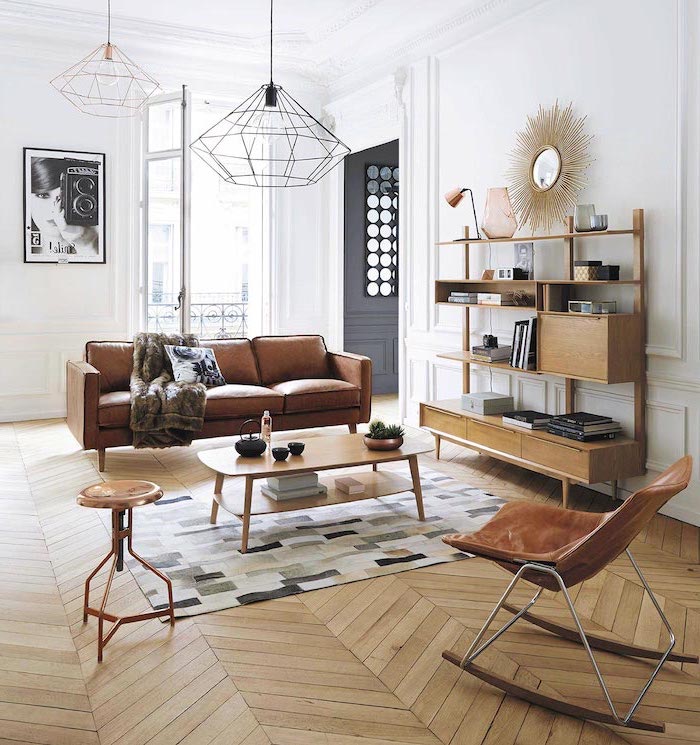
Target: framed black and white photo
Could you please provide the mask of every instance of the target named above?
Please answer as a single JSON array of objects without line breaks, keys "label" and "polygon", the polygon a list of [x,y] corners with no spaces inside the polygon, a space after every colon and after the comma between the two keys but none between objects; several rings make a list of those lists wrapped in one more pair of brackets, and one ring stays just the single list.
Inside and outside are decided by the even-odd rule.
[{"label": "framed black and white photo", "polygon": [[527,243],[514,243],[514,267],[522,270],[526,273],[527,279],[533,280],[535,278],[534,271],[534,243],[531,242]]},{"label": "framed black and white photo", "polygon": [[24,216],[25,238],[24,263],[106,263],[105,231],[105,154],[34,148],[24,148]]}]

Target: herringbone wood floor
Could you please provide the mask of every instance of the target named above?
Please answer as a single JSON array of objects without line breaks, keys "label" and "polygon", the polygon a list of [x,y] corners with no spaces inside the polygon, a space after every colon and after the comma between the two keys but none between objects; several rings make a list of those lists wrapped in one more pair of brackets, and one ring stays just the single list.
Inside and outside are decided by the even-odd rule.
[{"label": "herringbone wood floor", "polygon": [[[669,723],[664,736],[609,729],[556,714],[505,695],[440,659],[443,648],[463,651],[506,585],[508,574],[493,565],[477,559],[403,573],[178,621],[173,630],[154,619],[122,628],[107,648],[104,664],[95,663],[95,620],[84,626],[81,616],[82,582],[107,549],[107,533],[95,512],[74,506],[77,490],[99,479],[95,453],[81,453],[61,420],[0,425],[0,490],[2,502],[0,560],[0,744],[24,742],[56,745],[166,743],[234,745],[395,745],[402,743],[469,745],[585,745],[622,743],[688,745],[700,741],[700,666],[670,665],[651,690],[640,713]],[[696,528],[659,516],[633,547],[686,651],[700,650],[699,534]],[[568,700],[585,703],[599,700],[595,682],[580,649],[523,623],[501,638],[485,663],[496,670]],[[641,644],[660,644],[662,629],[630,568],[621,559],[578,590],[575,603],[589,626]],[[155,452],[124,449],[108,453],[106,477],[144,477],[158,482],[168,493],[187,491],[208,502],[213,479],[196,458],[196,450],[212,445],[200,442],[191,448]],[[430,455],[422,462],[507,499],[557,500],[558,482],[445,444],[439,466]],[[630,702],[650,666],[601,654],[603,673],[608,675],[617,703]],[[127,570],[115,580],[113,596],[117,612],[137,612],[149,606]],[[610,500],[579,488],[573,498],[579,509],[604,510]],[[547,597],[538,611],[565,620],[565,608],[555,596]]]}]

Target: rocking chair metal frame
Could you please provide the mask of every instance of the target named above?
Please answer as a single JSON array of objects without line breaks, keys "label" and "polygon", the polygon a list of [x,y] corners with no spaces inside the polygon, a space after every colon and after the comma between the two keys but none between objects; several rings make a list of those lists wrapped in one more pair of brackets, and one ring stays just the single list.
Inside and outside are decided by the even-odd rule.
[{"label": "rocking chair metal frame", "polygon": [[[477,533],[466,536],[446,536],[443,540],[449,544],[496,562],[515,575],[462,658],[449,650],[443,652],[443,658],[475,676],[511,694],[562,713],[618,726],[658,732],[665,732],[665,724],[634,715],[666,661],[698,663],[698,656],[673,652],[676,640],[671,625],[629,548],[629,541],[655,513],[658,506],[687,485],[692,465],[691,459],[687,456],[665,472],[652,484],[633,495],[617,511],[600,516],[595,529],[576,537],[573,543],[545,552],[532,552],[519,558],[513,549],[496,545],[499,529],[496,518]],[[477,658],[521,618],[530,623],[568,640],[581,644],[586,651],[609,711],[575,705],[502,677],[474,663]],[[626,644],[613,639],[586,633],[567,588],[597,573],[618,552],[625,553],[669,635],[669,643],[664,651]],[[617,710],[592,649],[643,659],[658,660],[656,666],[627,712],[621,715]],[[529,613],[545,589],[561,592],[576,628],[561,625]],[[506,603],[510,595],[522,578],[539,586],[532,598],[521,608]],[[590,550],[597,540],[599,547],[608,533],[612,534],[611,544],[622,539],[621,550],[605,544],[610,556],[591,558],[598,552]],[[482,644],[493,621],[502,609],[514,615]],[[519,508],[513,507],[501,523],[515,525],[513,516],[518,508],[522,516],[529,506],[521,504]],[[558,521],[565,524],[566,512],[559,512]],[[570,513],[573,521],[584,513]],[[543,510],[542,506],[531,505],[532,510]]]}]

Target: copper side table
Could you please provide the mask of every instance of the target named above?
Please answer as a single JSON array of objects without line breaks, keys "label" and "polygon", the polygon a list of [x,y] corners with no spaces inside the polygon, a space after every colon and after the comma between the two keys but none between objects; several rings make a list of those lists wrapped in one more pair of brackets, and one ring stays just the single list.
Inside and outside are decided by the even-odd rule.
[{"label": "copper side table", "polygon": [[[110,509],[112,513],[112,541],[111,550],[88,577],[85,583],[83,614],[83,621],[87,622],[89,614],[98,618],[98,662],[102,661],[104,647],[122,624],[130,623],[169,615],[171,627],[175,623],[172,584],[169,578],[146,561],[135,552],[132,545],[133,508],[155,502],[163,496],[161,488],[152,482],[136,480],[115,480],[95,484],[87,487],[80,492],[76,501],[81,506],[100,509]],[[124,545],[125,538],[128,553],[132,556],[144,567],[162,579],[167,585],[169,601],[168,609],[121,617],[105,611],[115,571],[123,571]],[[90,607],[89,602],[90,583],[97,573],[103,568],[110,558],[113,559],[100,609]],[[112,627],[105,636],[104,632],[104,620],[114,623]],[[123,522],[126,515],[127,523]]]}]

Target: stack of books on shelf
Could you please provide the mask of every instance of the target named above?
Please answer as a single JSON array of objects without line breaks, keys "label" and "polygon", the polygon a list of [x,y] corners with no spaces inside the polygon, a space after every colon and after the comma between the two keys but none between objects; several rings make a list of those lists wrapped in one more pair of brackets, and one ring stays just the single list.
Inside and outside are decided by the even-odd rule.
[{"label": "stack of books on shelf", "polygon": [[327,487],[319,482],[317,473],[313,472],[291,476],[269,477],[264,485],[261,486],[261,491],[264,495],[277,501],[301,498],[327,494]]},{"label": "stack of books on shelf", "polygon": [[451,292],[448,298],[448,302],[452,303],[471,304],[477,304],[478,300],[477,293],[475,292]]},{"label": "stack of books on shelf", "polygon": [[531,410],[520,410],[518,411],[507,412],[503,414],[502,419],[503,423],[518,426],[526,429],[541,430],[547,429],[548,424],[553,417],[545,413]]},{"label": "stack of books on shelf", "polygon": [[575,440],[585,442],[608,439],[614,439],[622,429],[620,423],[609,417],[583,412],[576,412],[553,417],[546,428],[549,433]]},{"label": "stack of books on shelf", "polygon": [[513,341],[509,363],[513,367],[529,370],[536,370],[536,351],[537,345],[536,341],[537,321],[536,316],[527,320],[518,321],[515,323]]},{"label": "stack of books on shelf", "polygon": [[515,305],[514,297],[512,293],[506,293],[502,294],[496,293],[477,293],[477,303],[481,305],[510,306]]},{"label": "stack of books on shelf", "polygon": [[478,346],[473,346],[471,350],[471,356],[476,360],[484,362],[490,362],[505,361],[509,360],[511,352],[511,346],[490,347]]}]

